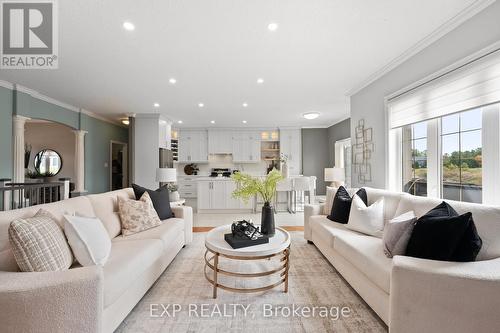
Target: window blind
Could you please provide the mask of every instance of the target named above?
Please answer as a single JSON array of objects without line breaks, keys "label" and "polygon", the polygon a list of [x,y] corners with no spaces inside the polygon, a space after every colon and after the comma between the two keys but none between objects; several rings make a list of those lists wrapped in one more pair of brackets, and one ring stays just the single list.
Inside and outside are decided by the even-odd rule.
[{"label": "window blind", "polygon": [[500,49],[488,55],[467,64],[442,76],[389,100],[388,104],[391,128],[396,128],[410,124],[435,118],[481,106],[495,103],[500,101]]}]

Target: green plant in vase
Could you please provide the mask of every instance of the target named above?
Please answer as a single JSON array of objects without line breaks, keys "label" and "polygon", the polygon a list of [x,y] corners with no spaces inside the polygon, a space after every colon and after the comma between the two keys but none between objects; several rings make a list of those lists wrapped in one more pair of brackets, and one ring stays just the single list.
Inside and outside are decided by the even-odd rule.
[{"label": "green plant in vase", "polygon": [[237,188],[232,193],[232,198],[241,199],[246,203],[252,198],[257,195],[260,196],[265,205],[262,207],[261,226],[261,232],[269,236],[273,236],[275,232],[274,216],[273,209],[271,204],[273,199],[276,194],[276,189],[277,183],[283,179],[281,172],[275,169],[274,169],[264,177],[257,177],[242,173],[235,173],[230,177],[237,183]]}]

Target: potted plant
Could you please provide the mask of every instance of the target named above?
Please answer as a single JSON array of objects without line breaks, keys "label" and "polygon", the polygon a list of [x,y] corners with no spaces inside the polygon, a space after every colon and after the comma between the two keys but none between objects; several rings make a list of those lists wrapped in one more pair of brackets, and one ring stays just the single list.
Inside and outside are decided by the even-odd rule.
[{"label": "potted plant", "polygon": [[268,173],[266,177],[254,177],[250,175],[242,173],[235,173],[230,177],[236,182],[237,187],[232,194],[233,198],[239,198],[246,202],[257,194],[262,198],[264,205],[262,208],[261,223],[261,231],[262,233],[272,237],[275,233],[275,229],[273,208],[271,204],[272,200],[276,194],[276,184],[283,179],[282,173],[274,168],[272,171]]}]

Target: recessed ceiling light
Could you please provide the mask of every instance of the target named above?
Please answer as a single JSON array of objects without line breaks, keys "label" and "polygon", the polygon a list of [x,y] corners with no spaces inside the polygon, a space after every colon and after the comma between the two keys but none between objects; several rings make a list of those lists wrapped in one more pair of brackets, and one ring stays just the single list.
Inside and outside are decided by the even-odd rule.
[{"label": "recessed ceiling light", "polygon": [[272,31],[276,31],[278,28],[278,24],[274,22],[270,23],[268,26],[268,30]]},{"label": "recessed ceiling light", "polygon": [[262,78],[258,78],[257,81],[258,84],[260,84],[264,83],[264,79]]},{"label": "recessed ceiling light", "polygon": [[242,123],[245,124],[248,122],[245,120],[243,120]]},{"label": "recessed ceiling light", "polygon": [[215,124],[215,121],[213,120],[210,121],[211,124]]},{"label": "recessed ceiling light", "polygon": [[177,122],[178,124],[182,124],[184,122],[182,120],[178,120]]},{"label": "recessed ceiling light", "polygon": [[169,81],[170,84],[176,84],[177,80],[174,78],[170,78]]},{"label": "recessed ceiling light", "polygon": [[127,118],[128,119],[123,119],[121,120],[122,124],[127,125],[131,124],[130,123],[129,119]]},{"label": "recessed ceiling light", "polygon": [[241,105],[244,107],[248,107],[248,103],[245,102]]},{"label": "recessed ceiling light", "polygon": [[128,21],[125,21],[123,24],[123,28],[128,31],[132,31],[135,30],[135,25]]},{"label": "recessed ceiling light", "polygon": [[305,113],[301,116],[304,116],[302,117],[308,120],[312,120],[318,118],[320,114],[319,112],[307,112],[309,113]]},{"label": "recessed ceiling light", "polygon": [[156,108],[160,107],[160,104],[159,103],[155,103],[152,105]]},{"label": "recessed ceiling light", "polygon": [[198,105],[201,109],[202,108],[204,107],[204,103],[198,103]]}]

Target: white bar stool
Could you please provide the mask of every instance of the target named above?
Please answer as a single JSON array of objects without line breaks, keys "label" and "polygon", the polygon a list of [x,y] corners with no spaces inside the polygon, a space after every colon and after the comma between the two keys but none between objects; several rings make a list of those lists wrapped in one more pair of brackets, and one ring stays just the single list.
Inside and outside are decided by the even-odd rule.
[{"label": "white bar stool", "polygon": [[291,195],[293,192],[293,179],[291,178],[285,178],[277,183],[276,187],[275,204],[275,212],[277,212],[278,202],[278,196],[279,192],[286,192],[287,196],[287,211],[292,214],[291,205]]},{"label": "white bar stool", "polygon": [[300,194],[301,198],[304,198],[304,204],[305,202],[305,192],[308,192],[309,202],[310,204],[311,202],[311,191],[312,193],[311,186],[311,177],[295,177],[297,178],[293,178],[293,190],[294,208],[293,212],[295,213],[297,210],[297,194]]}]

